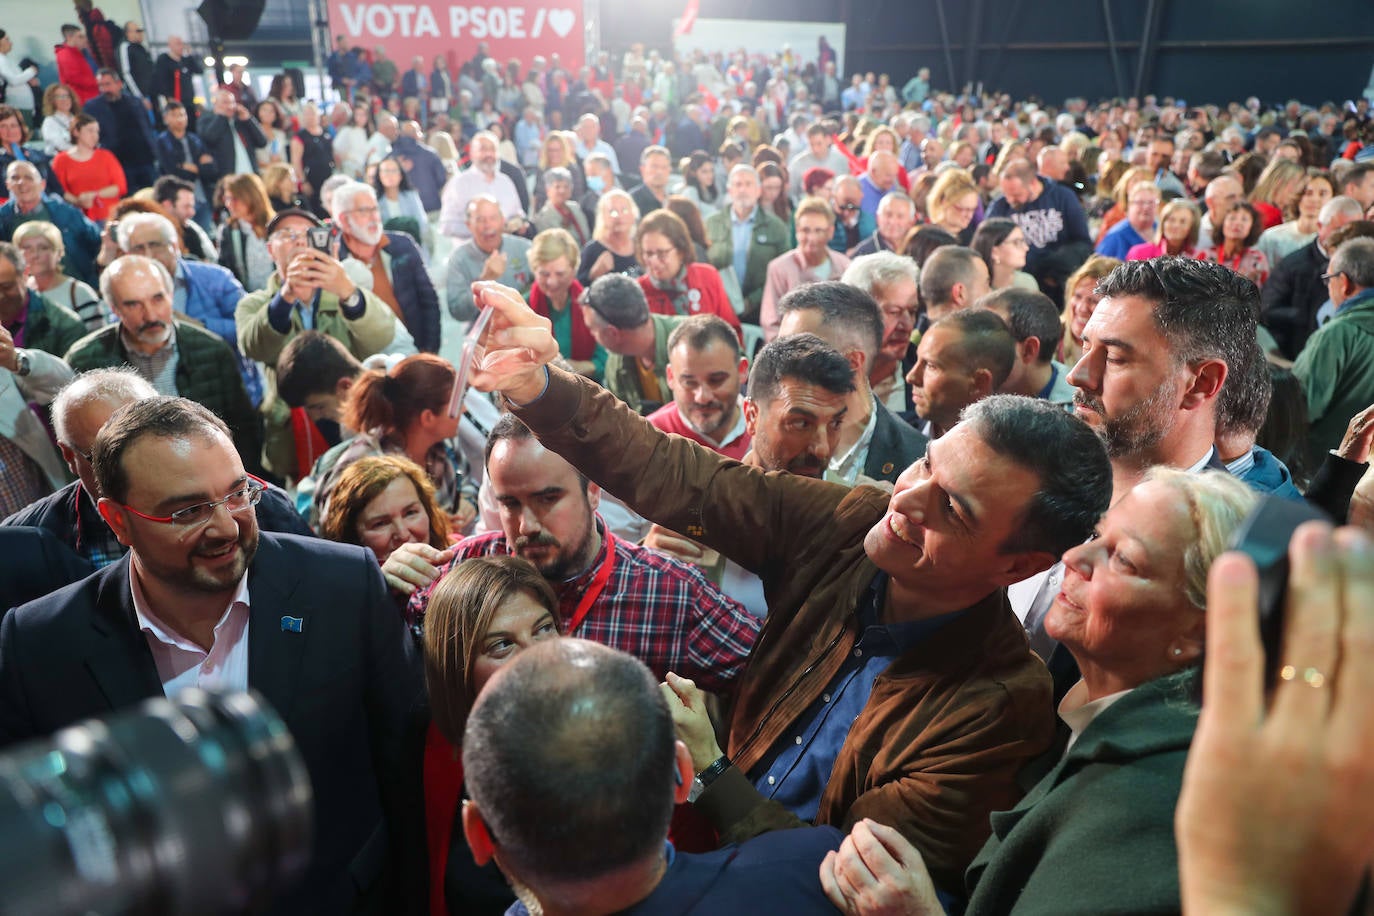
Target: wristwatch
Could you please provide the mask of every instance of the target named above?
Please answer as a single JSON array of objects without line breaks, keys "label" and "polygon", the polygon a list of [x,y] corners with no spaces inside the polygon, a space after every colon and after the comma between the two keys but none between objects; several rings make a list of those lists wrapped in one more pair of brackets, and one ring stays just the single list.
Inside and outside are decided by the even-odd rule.
[{"label": "wristwatch", "polygon": [[688,803],[694,803],[719,777],[722,773],[733,765],[727,756],[723,754],[705,769],[694,777],[688,798]]},{"label": "wristwatch", "polygon": [[25,377],[29,375],[31,371],[31,361],[29,356],[23,349],[16,349],[15,353],[16,365],[15,375],[19,377]]}]

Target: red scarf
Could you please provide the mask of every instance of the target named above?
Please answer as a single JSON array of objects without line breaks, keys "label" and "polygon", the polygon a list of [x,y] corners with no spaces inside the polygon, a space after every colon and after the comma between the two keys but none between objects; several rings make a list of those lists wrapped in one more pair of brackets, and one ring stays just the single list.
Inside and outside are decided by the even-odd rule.
[{"label": "red scarf", "polygon": [[[563,355],[567,358],[577,360],[591,360],[595,355],[596,341],[584,322],[582,314],[578,305],[583,289],[575,279],[569,291],[567,308],[571,310],[572,353]],[[548,298],[536,282],[531,288],[528,301],[532,310],[546,318],[553,319],[552,309]]]}]

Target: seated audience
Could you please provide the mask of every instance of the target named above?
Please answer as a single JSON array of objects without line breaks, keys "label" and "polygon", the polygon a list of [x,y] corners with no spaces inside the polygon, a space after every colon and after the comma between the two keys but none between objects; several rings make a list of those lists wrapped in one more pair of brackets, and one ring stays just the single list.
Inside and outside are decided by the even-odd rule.
[{"label": "seated audience", "polygon": [[1086,218],[1076,195],[1069,189],[1055,182],[1042,180],[1029,161],[1015,160],[1000,172],[1000,186],[1003,196],[988,206],[987,217],[1009,217],[1021,227],[1029,245],[1026,269],[1041,285],[1042,289],[1053,289],[1052,299],[1063,291],[1062,283],[1090,253],[1091,245]]},{"label": "seated audience", "polygon": [[25,285],[25,261],[23,251],[14,244],[0,242],[0,324],[10,336],[13,345],[46,352],[60,358],[86,333],[86,328],[77,313],[31,289]]},{"label": "seated audience", "polygon": [[884,195],[878,203],[876,210],[876,230],[853,250],[851,257],[855,258],[881,251],[893,252],[899,250],[903,240],[915,224],[917,213],[914,202],[902,190],[893,190]]},{"label": "seated audience", "polygon": [[1269,276],[1270,266],[1263,252],[1254,247],[1264,226],[1255,207],[1249,201],[1238,201],[1225,213],[1217,242],[1214,246],[1201,252],[1204,258],[1216,262],[1249,279],[1258,287],[1262,288]]},{"label": "seated audience", "polygon": [[1316,238],[1275,265],[1270,277],[1261,292],[1261,321],[1278,343],[1282,356],[1295,359],[1318,326],[1317,316],[1329,298],[1325,276],[1330,254],[1335,246],[1336,234],[1349,224],[1362,220],[1363,212],[1357,201],[1347,197],[1336,197],[1323,207],[1318,219],[1318,230]]},{"label": "seated audience", "polygon": [[217,243],[220,264],[230,270],[245,290],[255,293],[264,289],[270,282],[275,260],[269,248],[268,240],[276,215],[269,201],[265,187],[257,175],[249,173],[227,175],[220,184],[220,194],[227,216],[221,224]]},{"label": "seated audience", "polygon": [[[0,486],[0,512],[5,516],[18,512],[62,486],[68,480],[61,459],[43,420],[46,409],[62,386],[72,378],[72,369],[58,357],[39,349],[16,346],[15,337],[7,327],[0,326],[0,467],[3,471],[3,482]],[[17,271],[6,277],[10,271],[0,267],[0,308],[25,294]],[[0,601],[0,614],[15,601],[6,594]],[[3,249],[13,248],[0,242],[0,263],[7,263]]]},{"label": "seated audience", "polygon": [[498,165],[498,139],[490,131],[481,131],[474,135],[469,146],[471,166],[452,177],[443,189],[443,201],[439,224],[440,231],[461,241],[471,238],[473,233],[467,216],[472,202],[480,197],[492,200],[500,211],[502,225],[505,231],[521,233],[527,222],[525,209],[512,179]]},{"label": "seated audience", "polygon": [[1162,197],[1160,188],[1154,184],[1142,181],[1136,184],[1128,193],[1126,218],[1111,228],[1096,245],[1095,254],[1125,260],[1131,248],[1145,244],[1156,235],[1156,221]]},{"label": "seated audience", "polygon": [[566,231],[575,239],[579,252],[592,239],[586,216],[581,208],[571,201],[573,189],[573,176],[567,168],[553,167],[544,172],[543,179],[547,195],[544,205],[530,220],[537,232],[557,227]]},{"label": "seated audience", "polygon": [[709,261],[720,271],[733,270],[743,298],[743,309],[739,317],[742,322],[757,323],[769,264],[789,248],[789,231],[786,225],[758,205],[760,193],[759,177],[752,165],[740,164],[730,170],[725,192],[730,204],[706,219]]},{"label": "seated audience", "polygon": [[967,244],[973,237],[972,221],[979,207],[980,201],[977,187],[968,173],[961,169],[951,168],[943,172],[937,177],[926,198],[926,211],[930,224],[944,229],[959,240],[961,244]]},{"label": "seated audience", "polygon": [[100,148],[100,125],[92,116],[81,114],[74,119],[72,127],[73,147],[56,155],[52,163],[53,173],[62,186],[65,202],[81,209],[87,218],[101,225],[107,218],[110,205],[127,193],[128,187],[122,165],[109,150]]},{"label": "seated audience", "polygon": [[31,161],[14,161],[4,170],[9,200],[0,207],[0,240],[10,240],[18,226],[30,221],[46,221],[56,226],[62,235],[64,252],[62,263],[63,273],[89,284],[97,283],[98,277],[95,260],[101,246],[101,230],[76,207],[68,203],[58,194],[45,194],[40,173]]},{"label": "seated audience", "polygon": [[632,197],[623,190],[613,188],[602,194],[596,205],[592,239],[583,249],[577,276],[578,282],[585,287],[590,287],[593,282],[608,273],[618,273],[636,277],[643,273],[643,267],[637,259],[635,231],[641,215]]},{"label": "seated audience", "polygon": [[389,225],[396,227],[403,221],[410,220],[414,227],[414,232],[407,232],[427,259],[433,245],[430,225],[422,199],[411,183],[404,165],[392,154],[384,158],[377,164],[372,182],[372,187],[377,198],[381,221],[385,229]]},{"label": "seated audience", "polygon": [[1064,329],[1057,357],[1066,367],[1072,369],[1082,356],[1082,341],[1085,327],[1102,297],[1096,291],[1097,284],[1114,270],[1121,262],[1115,259],[1094,255],[1069,277],[1065,284],[1066,297],[1064,309],[1060,319]]},{"label": "seated audience", "polygon": [[1324,206],[1335,196],[1333,180],[1328,172],[1313,171],[1309,175],[1308,181],[1296,205],[1296,215],[1292,220],[1264,230],[1255,246],[1266,255],[1271,267],[1275,267],[1287,256],[1313,241],[1316,237],[1319,227],[1319,216]]}]

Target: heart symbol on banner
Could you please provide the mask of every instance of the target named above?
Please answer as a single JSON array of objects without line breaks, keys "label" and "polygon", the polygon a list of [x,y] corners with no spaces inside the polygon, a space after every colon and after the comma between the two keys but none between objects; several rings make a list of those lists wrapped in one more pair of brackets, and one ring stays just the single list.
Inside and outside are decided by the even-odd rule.
[{"label": "heart symbol on banner", "polygon": [[560,37],[566,37],[573,28],[575,20],[575,15],[571,10],[565,9],[549,11],[547,19],[550,26]]}]

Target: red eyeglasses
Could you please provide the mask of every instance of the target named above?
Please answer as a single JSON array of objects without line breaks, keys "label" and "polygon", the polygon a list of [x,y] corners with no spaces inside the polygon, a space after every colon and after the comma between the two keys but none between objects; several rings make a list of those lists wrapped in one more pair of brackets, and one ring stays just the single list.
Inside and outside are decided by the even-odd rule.
[{"label": "red eyeglasses", "polygon": [[206,524],[211,520],[216,509],[223,504],[231,514],[240,514],[250,509],[258,504],[267,486],[266,482],[249,473],[242,487],[220,499],[193,505],[176,511],[165,517],[154,516],[142,512],[126,504],[118,504],[124,509],[143,519],[156,523],[174,525],[190,528]]}]

